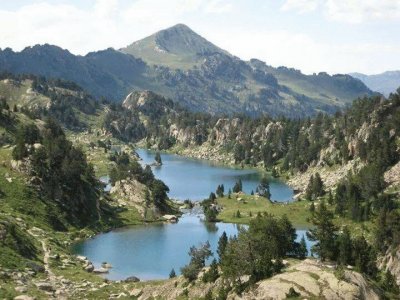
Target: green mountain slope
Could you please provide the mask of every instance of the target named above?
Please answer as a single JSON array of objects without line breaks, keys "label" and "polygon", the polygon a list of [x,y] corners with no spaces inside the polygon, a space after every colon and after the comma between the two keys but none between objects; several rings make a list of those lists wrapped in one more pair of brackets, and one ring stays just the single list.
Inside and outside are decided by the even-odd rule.
[{"label": "green mountain slope", "polygon": [[205,56],[214,53],[222,53],[228,55],[230,54],[214,45],[196,33],[187,26],[183,24],[178,24],[170,28],[158,32],[141,40],[135,42],[125,48],[120,49],[121,52],[141,58],[150,64],[161,65],[165,65],[174,68],[188,69],[200,65]]},{"label": "green mountain slope", "polygon": [[346,105],[356,98],[373,94],[360,80],[347,75],[337,75],[331,76],[325,73],[307,76],[296,70],[284,67],[274,68],[258,60],[244,61],[219,48],[197,34],[185,25],[179,24],[136,42],[119,51],[112,49],[89,53],[85,56],[76,56],[67,51],[55,46],[48,45],[29,47],[20,52],[14,52],[10,49],[0,50],[0,71],[22,74],[32,74],[75,81],[96,97],[104,96],[118,102],[133,90],[141,91],[150,90],[168,98],[193,111],[203,111],[215,114],[227,114],[244,113],[251,116],[266,114],[274,116],[301,117],[313,115],[320,111],[331,113]]},{"label": "green mountain slope", "polygon": [[[397,170],[399,163],[399,141],[400,99],[398,93],[385,102],[379,97],[356,101],[350,108],[335,116],[320,116],[305,120],[271,119],[267,118],[253,119],[243,116],[236,118],[220,118],[206,114],[189,112],[170,100],[151,92],[135,92],[130,94],[121,105],[104,102],[99,103],[73,82],[16,76],[0,80],[0,128],[2,135],[0,142],[0,281],[0,296],[10,300],[22,293],[41,299],[49,297],[60,299],[102,299],[136,297],[174,298],[182,294],[182,299],[203,297],[206,287],[215,295],[221,291],[225,279],[235,282],[236,277],[249,274],[248,263],[233,273],[234,263],[222,263],[216,275],[223,278],[205,286],[202,277],[189,283],[182,276],[163,281],[131,282],[106,282],[92,273],[94,266],[86,258],[72,256],[68,246],[78,238],[84,238],[100,230],[149,220],[130,206],[123,208],[116,193],[106,194],[101,188],[89,163],[103,154],[103,159],[111,163],[110,177],[115,179],[140,175],[141,180],[150,180],[150,200],[155,202],[154,178],[140,168],[123,169],[124,161],[132,156],[119,156],[114,154],[111,147],[118,136],[131,143],[145,138],[148,145],[171,150],[174,145],[186,150],[206,148],[207,152],[231,155],[236,163],[244,165],[263,166],[281,176],[314,172],[317,165],[328,173],[321,173],[322,183],[319,187],[319,194],[307,187],[302,201],[290,204],[278,204],[262,200],[263,206],[255,206],[258,196],[243,195],[248,203],[220,197],[217,203],[224,203],[225,218],[229,209],[241,210],[241,218],[234,217],[234,222],[242,223],[256,221],[257,230],[249,229],[251,241],[268,246],[269,237],[281,232],[280,227],[271,217],[255,217],[259,211],[290,216],[310,214],[309,205],[319,208],[312,214],[317,218],[325,206],[328,226],[332,221],[336,232],[328,237],[335,247],[329,259],[339,263],[336,269],[310,258],[300,263],[291,256],[285,266],[279,264],[273,273],[264,274],[256,279],[260,284],[244,291],[244,296],[263,300],[270,290],[279,291],[279,299],[286,299],[292,284],[303,297],[317,297],[325,290],[339,298],[378,299],[385,291],[388,299],[398,294],[392,276],[399,276],[397,269],[385,274],[375,269],[376,251],[383,253],[399,247],[398,173],[395,187],[386,181],[387,173]],[[352,164],[354,173],[343,172],[342,182],[329,184],[329,180],[336,168]],[[64,130],[55,123],[46,120],[46,115],[55,117],[68,129]],[[342,232],[346,223],[351,230],[351,236],[345,241]],[[319,277],[329,278],[330,286],[317,282]],[[234,251],[225,257],[242,258],[242,253]],[[263,265],[272,266],[272,257],[265,256]],[[342,255],[343,244],[351,246],[347,256]],[[131,153],[133,149],[121,141],[122,150]],[[291,223],[283,218],[282,223],[291,233]],[[245,244],[237,244],[245,247],[245,253],[255,254]],[[227,291],[233,297],[237,297],[235,290]],[[341,295],[344,284],[350,289]],[[307,285],[298,279],[307,277]],[[251,262],[251,258],[244,256],[244,262]],[[379,245],[373,245],[374,237],[379,241]],[[281,243],[270,243],[275,247]],[[375,237],[375,223],[378,230]]]}]

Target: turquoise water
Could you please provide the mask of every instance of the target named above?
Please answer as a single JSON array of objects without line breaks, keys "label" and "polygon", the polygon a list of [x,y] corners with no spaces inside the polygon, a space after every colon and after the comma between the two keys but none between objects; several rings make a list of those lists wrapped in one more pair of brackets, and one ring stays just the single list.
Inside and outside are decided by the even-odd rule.
[{"label": "turquoise water", "polygon": [[[72,249],[74,253],[86,256],[93,262],[96,267],[100,267],[101,263],[105,261],[111,263],[113,267],[106,276],[108,279],[117,280],[123,279],[132,276],[136,276],[143,280],[168,278],[170,272],[173,267],[179,275],[180,268],[189,262],[188,250],[192,246],[209,241],[213,252],[215,253],[219,237],[224,231],[231,236],[237,234],[238,230],[238,226],[234,224],[224,223],[211,224],[203,222],[198,214],[184,214],[177,224],[156,224],[136,226],[115,230],[111,232],[98,235],[92,239],[87,240],[77,244]],[[305,234],[305,230],[298,230],[298,240]],[[308,247],[312,244],[307,240]]]},{"label": "turquoise water", "polygon": [[[229,188],[233,188],[235,182],[241,179],[243,184],[243,191],[249,193],[256,190],[262,176],[260,171],[252,169],[236,169],[214,164],[208,161],[186,158],[178,155],[161,153],[163,165],[159,167],[152,167],[153,172],[157,178],[163,180],[170,189],[169,197],[175,199],[183,200],[187,199],[194,200],[202,200],[208,197],[210,192],[214,192],[219,184],[224,184],[226,193]],[[290,201],[293,197],[293,190],[284,183],[271,177],[270,182],[271,199],[275,201]],[[142,160],[142,164],[150,164],[154,163],[155,152],[150,151],[143,149],[138,149],[137,152]]]}]

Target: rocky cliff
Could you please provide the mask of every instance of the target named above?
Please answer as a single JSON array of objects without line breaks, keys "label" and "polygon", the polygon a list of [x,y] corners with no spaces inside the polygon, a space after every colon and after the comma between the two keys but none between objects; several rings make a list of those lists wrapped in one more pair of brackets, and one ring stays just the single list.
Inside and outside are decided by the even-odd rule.
[{"label": "rocky cliff", "polygon": [[[365,278],[361,274],[351,270],[345,270],[342,272],[336,272],[333,266],[322,264],[316,260],[312,259],[307,259],[300,262],[292,262],[283,273],[274,276],[270,278],[256,283],[254,287],[240,295],[232,292],[229,293],[227,299],[232,300],[237,299],[250,300],[275,300],[286,299],[290,288],[293,288],[296,292],[300,294],[299,298],[304,299],[326,299],[330,300],[351,299],[364,299],[379,300],[380,296]],[[221,278],[217,279],[215,283],[203,283],[201,279],[202,275],[200,274],[199,279],[186,288],[185,281],[181,276],[167,281],[159,285],[150,285],[135,289],[136,294],[140,300],[157,298],[168,299],[175,299],[187,293],[189,299],[201,298],[211,291],[212,295],[216,295],[223,283]]]}]

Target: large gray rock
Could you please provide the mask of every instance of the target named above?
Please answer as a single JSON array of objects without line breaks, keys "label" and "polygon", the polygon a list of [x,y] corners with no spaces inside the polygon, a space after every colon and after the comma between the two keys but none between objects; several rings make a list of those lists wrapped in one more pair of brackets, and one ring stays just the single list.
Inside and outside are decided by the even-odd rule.
[{"label": "large gray rock", "polygon": [[45,291],[53,291],[54,289],[52,285],[50,283],[46,282],[39,282],[35,284],[38,289]]},{"label": "large gray rock", "polygon": [[84,267],[85,271],[89,272],[93,272],[94,271],[94,267],[93,264],[89,264]]},{"label": "large gray rock", "polygon": [[137,277],[135,276],[131,276],[127,278],[123,281],[128,282],[138,282],[141,280]]},{"label": "large gray rock", "polygon": [[131,297],[135,297],[138,298],[143,293],[142,289],[136,288],[134,289],[132,289],[129,293],[129,294]]},{"label": "large gray rock", "polygon": [[98,268],[93,270],[93,273],[100,274],[106,274],[110,271],[108,269],[104,268],[100,267],[102,268]]},{"label": "large gray rock", "polygon": [[18,296],[17,296],[13,299],[16,300],[35,300],[35,298],[27,295],[20,295]]},{"label": "large gray rock", "polygon": [[27,291],[27,287],[23,286],[17,286],[19,287],[15,287],[15,291],[19,293],[26,293]]}]

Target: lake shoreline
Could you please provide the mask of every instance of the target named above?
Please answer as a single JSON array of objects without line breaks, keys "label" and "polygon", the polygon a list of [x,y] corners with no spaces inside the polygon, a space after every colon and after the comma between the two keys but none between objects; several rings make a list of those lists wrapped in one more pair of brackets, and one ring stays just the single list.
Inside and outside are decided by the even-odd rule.
[{"label": "lake shoreline", "polygon": [[[251,167],[243,168],[237,165],[226,164],[196,157],[189,157],[169,151],[160,151],[164,166],[152,168],[154,175],[159,179],[163,180],[170,188],[170,198],[182,200],[201,201],[209,197],[209,193],[214,192],[219,184],[225,185],[225,193],[234,186],[239,179],[243,181],[243,192],[250,194],[256,190],[262,177],[269,176],[270,188],[272,196],[272,201],[283,202],[294,200],[295,192],[287,183],[279,178],[272,177],[270,173],[258,168]],[[149,165],[154,162],[154,156],[158,151],[142,148],[136,148],[135,151],[140,158],[141,163]]]},{"label": "lake shoreline", "polygon": [[260,165],[254,166],[246,164],[238,164],[231,161],[216,159],[211,156],[209,157],[201,157],[196,153],[194,149],[198,149],[200,147],[188,147],[184,148],[176,146],[166,150],[159,150],[151,148],[147,148],[143,142],[135,143],[135,150],[142,149],[156,153],[159,152],[164,154],[168,154],[177,155],[187,158],[199,161],[204,161],[219,167],[228,167],[237,170],[253,170],[269,176],[284,183],[290,187],[294,192],[293,199],[291,200],[297,201],[295,196],[303,192],[302,190],[298,190],[298,186],[292,183],[292,180],[296,178],[296,175],[292,175],[288,172],[283,173],[276,177],[273,177],[271,171],[267,171],[264,167]]},{"label": "lake shoreline", "polygon": [[[196,212],[189,211],[183,214],[178,223],[148,224],[121,227],[109,232],[98,234],[86,240],[74,243],[71,247],[71,254],[78,256],[85,256],[96,267],[100,267],[103,262],[110,263],[112,267],[107,274],[98,274],[101,278],[105,278],[111,282],[122,282],[132,276],[138,277],[141,282],[148,282],[168,279],[169,272],[173,267],[178,274],[180,269],[188,262],[187,252],[191,246],[209,241],[216,256],[217,241],[224,230],[230,236],[236,235],[240,226],[248,226],[243,224],[219,222],[213,223],[205,222],[201,213]],[[304,235],[307,229],[295,228],[299,239]],[[140,241],[146,240],[145,245]],[[120,242],[124,247],[118,246]],[[112,249],[118,249],[117,253]]]}]

